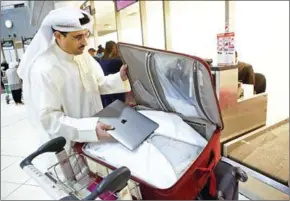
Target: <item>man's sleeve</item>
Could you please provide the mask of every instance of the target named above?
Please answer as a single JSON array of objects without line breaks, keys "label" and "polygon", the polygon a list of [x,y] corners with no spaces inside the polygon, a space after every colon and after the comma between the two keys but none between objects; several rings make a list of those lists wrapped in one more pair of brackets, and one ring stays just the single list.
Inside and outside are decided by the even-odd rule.
[{"label": "man's sleeve", "polygon": [[[72,141],[81,142],[92,142],[97,141],[97,137],[95,129],[99,118],[86,118],[78,119],[67,116],[63,112],[61,103],[60,99],[60,95],[54,83],[45,75],[38,73],[31,73],[31,79],[32,83],[31,88],[31,94],[34,106],[36,109],[37,118],[40,122],[44,129],[49,135],[53,137],[58,136],[63,136],[67,139]],[[72,96],[73,99],[73,93]]]},{"label": "man's sleeve", "polygon": [[105,76],[103,71],[99,63],[94,61],[93,58],[89,58],[93,61],[90,62],[92,63],[99,87],[100,92],[102,95],[109,94],[122,93],[130,91],[131,89],[130,85],[128,80],[124,81],[122,81],[120,74],[120,72],[113,74]]}]

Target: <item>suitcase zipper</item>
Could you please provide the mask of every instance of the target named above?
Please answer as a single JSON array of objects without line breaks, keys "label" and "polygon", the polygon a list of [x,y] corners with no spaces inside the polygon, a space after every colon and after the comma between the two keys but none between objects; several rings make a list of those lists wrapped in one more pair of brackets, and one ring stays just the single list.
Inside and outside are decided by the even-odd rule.
[{"label": "suitcase zipper", "polygon": [[184,119],[183,121],[188,123],[189,124],[196,124],[197,125],[206,127],[206,124],[197,122]]},{"label": "suitcase zipper", "polygon": [[204,108],[201,102],[200,95],[199,87],[197,86],[199,86],[197,70],[197,63],[195,60],[193,63],[193,68],[194,78],[193,82],[194,80],[194,86],[196,97],[197,102],[202,112],[208,120],[212,123],[213,123],[213,122],[206,113]]},{"label": "suitcase zipper", "polygon": [[166,107],[161,100],[161,99],[158,94],[157,90],[153,81],[151,71],[150,66],[149,64],[152,56],[152,52],[148,52],[146,55],[146,62],[145,67],[146,65],[146,70],[150,83],[151,84],[156,98],[158,103],[159,103],[160,106],[163,110],[168,112],[167,108]]}]

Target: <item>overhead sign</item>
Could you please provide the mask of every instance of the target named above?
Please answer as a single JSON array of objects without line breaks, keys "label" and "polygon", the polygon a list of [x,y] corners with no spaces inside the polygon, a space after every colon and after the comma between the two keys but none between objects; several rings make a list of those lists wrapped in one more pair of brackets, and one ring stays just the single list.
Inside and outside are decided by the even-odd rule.
[{"label": "overhead sign", "polygon": [[2,39],[1,42],[1,46],[3,51],[4,57],[6,61],[6,62],[10,63],[8,62],[16,61],[16,55],[14,47],[14,42],[12,38],[5,38],[7,39]]},{"label": "overhead sign", "polygon": [[34,37],[22,37],[23,51],[25,52],[27,48],[30,44],[33,38]]},{"label": "overhead sign", "polygon": [[13,39],[5,39],[1,40],[1,45],[3,49],[13,49],[14,48],[14,44]]},{"label": "overhead sign", "polygon": [[34,37],[22,37],[22,39],[23,45],[28,46],[31,42],[33,38]]}]

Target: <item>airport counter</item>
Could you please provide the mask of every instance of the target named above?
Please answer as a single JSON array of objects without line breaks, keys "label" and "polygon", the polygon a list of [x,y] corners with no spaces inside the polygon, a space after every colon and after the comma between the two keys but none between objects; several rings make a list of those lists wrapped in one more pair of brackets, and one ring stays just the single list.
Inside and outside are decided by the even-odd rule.
[{"label": "airport counter", "polygon": [[258,128],[266,125],[267,113],[267,93],[264,93],[255,95],[253,92],[249,91],[249,86],[243,85],[242,86],[244,89],[244,96],[241,98],[239,98],[238,81],[238,66],[212,66],[211,71],[213,76],[216,93],[219,100],[222,115],[224,123],[224,129],[221,134],[221,143],[228,141],[248,132],[254,130]]}]

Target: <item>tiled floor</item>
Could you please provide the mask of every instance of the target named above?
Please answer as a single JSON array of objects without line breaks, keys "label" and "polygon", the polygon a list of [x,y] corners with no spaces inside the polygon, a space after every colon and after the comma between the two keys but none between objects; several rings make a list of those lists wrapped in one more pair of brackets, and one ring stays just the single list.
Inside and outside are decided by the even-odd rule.
[{"label": "tiled floor", "polygon": [[[24,106],[17,106],[12,103],[8,105],[5,102],[4,96],[2,93],[1,100],[1,200],[47,200],[52,199],[46,193],[38,184],[31,179],[26,174],[19,166],[19,161],[26,156],[34,151],[40,145],[38,141],[38,132],[31,127],[25,115]],[[239,200],[248,200],[244,196],[240,195]]]},{"label": "tiled floor", "polygon": [[13,103],[7,105],[4,100],[4,96],[2,93],[1,98],[1,200],[47,200],[51,199],[49,195],[47,195],[45,191],[41,189],[38,184],[33,181],[29,177],[19,166],[21,159],[29,154],[36,149],[39,145],[37,141],[37,133],[30,125],[26,118],[25,113],[24,106],[17,106]]}]

